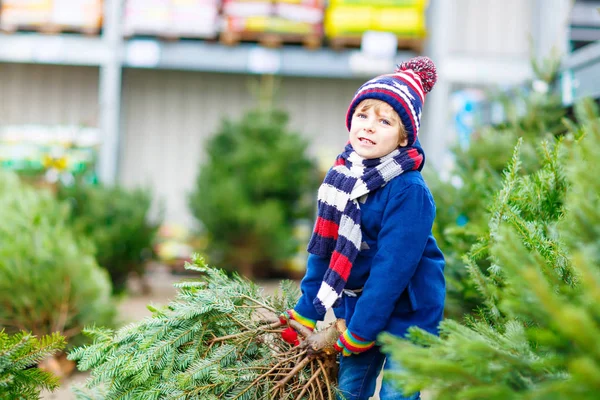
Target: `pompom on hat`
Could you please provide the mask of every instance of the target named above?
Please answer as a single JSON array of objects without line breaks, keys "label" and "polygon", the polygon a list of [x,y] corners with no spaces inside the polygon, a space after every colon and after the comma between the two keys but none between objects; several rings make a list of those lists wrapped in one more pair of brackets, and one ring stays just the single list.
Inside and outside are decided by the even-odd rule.
[{"label": "pompom on hat", "polygon": [[408,138],[408,146],[413,145],[417,139],[420,125],[422,107],[424,103],[426,94],[431,91],[437,80],[437,74],[435,65],[431,59],[420,55],[400,64],[393,74],[382,75],[374,78],[362,85],[355,94],[350,104],[346,118],[346,126],[350,131],[352,118],[356,108],[360,102],[366,99],[375,99],[383,101],[389,104],[399,116],[405,128]]}]

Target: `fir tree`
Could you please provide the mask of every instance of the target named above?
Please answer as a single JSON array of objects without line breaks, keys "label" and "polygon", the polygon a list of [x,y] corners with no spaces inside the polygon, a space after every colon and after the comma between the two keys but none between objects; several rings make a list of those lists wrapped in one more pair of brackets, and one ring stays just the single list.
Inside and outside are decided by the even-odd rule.
[{"label": "fir tree", "polygon": [[[544,155],[536,150],[536,144],[543,139],[551,140],[562,135],[566,131],[563,121],[566,113],[557,94],[549,92],[549,88],[556,78],[560,61],[558,57],[540,63],[532,62],[536,77],[530,85],[494,96],[504,112],[504,121],[499,124],[477,127],[467,148],[456,146],[452,150],[456,164],[448,181],[443,181],[430,172],[425,176],[438,206],[434,232],[446,259],[446,277],[448,282],[447,315],[457,318],[478,308],[484,300],[470,278],[462,258],[480,236],[488,231],[489,205],[497,191],[502,187],[503,171],[510,160],[515,143],[521,138],[519,175],[527,174],[538,170],[543,162]],[[490,267],[483,259],[479,264],[484,272]]]},{"label": "fir tree", "polygon": [[[93,339],[93,344],[76,349],[69,355],[69,359],[78,360],[80,370],[91,370],[91,377],[86,388],[77,389],[78,398],[95,399],[213,399],[222,398],[231,400],[268,399],[325,399],[332,394],[336,368],[335,356],[329,347],[333,345],[343,327],[336,327],[323,330],[324,338],[303,341],[302,345],[293,347],[281,340],[282,325],[277,316],[277,311],[288,309],[296,302],[299,295],[297,286],[292,282],[283,282],[279,293],[265,298],[256,285],[236,275],[229,277],[223,271],[205,267],[201,258],[194,258],[195,266],[188,267],[207,274],[202,282],[184,282],[177,285],[180,289],[176,300],[163,309],[149,308],[154,312],[152,317],[125,327],[116,332],[99,328],[91,328],[87,332]],[[292,321],[293,326],[308,336],[308,332]]]},{"label": "fir tree", "polygon": [[200,166],[196,187],[189,200],[190,209],[210,238],[211,248],[211,262],[231,269],[235,268],[245,276],[252,277],[262,270],[276,269],[280,263],[296,251],[298,244],[293,233],[294,222],[300,219],[308,219],[313,211],[313,205],[310,197],[316,188],[316,168],[307,154],[307,142],[298,134],[289,130],[287,113],[267,106],[247,112],[240,120],[225,120],[216,134],[206,145],[207,161]]},{"label": "fir tree", "polygon": [[69,203],[70,209],[68,219],[77,235],[89,238],[95,248],[95,254],[98,264],[109,272],[114,293],[125,291],[129,276],[134,272],[139,278],[144,275],[146,263],[153,257],[152,243],[159,226],[159,221],[151,221],[149,216],[152,202],[152,195],[148,190],[140,189],[132,190],[117,186],[110,187],[101,185],[91,186],[80,182],[70,187],[59,186],[56,197]]},{"label": "fir tree", "polygon": [[16,399],[39,399],[41,389],[54,390],[59,384],[58,379],[49,373],[34,366],[38,363],[48,357],[65,346],[65,339],[56,333],[38,339],[33,335],[23,332],[10,336],[0,329],[0,398],[9,400]]},{"label": "fir tree", "polygon": [[[595,399],[600,388],[600,357],[597,340],[600,335],[600,314],[598,310],[600,295],[600,182],[594,173],[600,152],[600,122],[596,108],[591,101],[577,107],[581,126],[572,125],[571,134],[566,139],[543,143],[542,147],[543,167],[535,173],[520,175],[518,150],[507,169],[502,190],[495,197],[487,232],[473,248],[467,257],[470,273],[485,300],[479,318],[471,317],[463,325],[450,319],[442,322],[440,339],[413,328],[409,333],[413,343],[385,336],[386,347],[406,369],[393,375],[408,391],[431,388],[438,399]],[[484,274],[478,265],[484,258],[490,266]]]},{"label": "fir tree", "polygon": [[107,272],[97,265],[89,242],[74,232],[67,222],[68,210],[66,204],[57,201],[52,194],[44,190],[36,190],[22,183],[15,174],[0,170],[0,305],[0,328],[11,334],[21,331],[30,332],[38,338],[58,331],[72,344],[81,339],[80,332],[83,327],[92,323],[108,325],[114,320],[115,308],[110,296],[111,287]]}]

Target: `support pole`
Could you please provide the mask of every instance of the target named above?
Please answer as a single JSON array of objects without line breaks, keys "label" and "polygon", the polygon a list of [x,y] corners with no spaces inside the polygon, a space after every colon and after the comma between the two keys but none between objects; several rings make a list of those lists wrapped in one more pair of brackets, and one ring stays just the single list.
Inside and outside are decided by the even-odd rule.
[{"label": "support pole", "polygon": [[[451,82],[445,78],[443,71],[438,70],[438,79],[432,91],[428,94],[425,102],[420,140],[424,148],[426,155],[427,165],[432,166],[438,170],[444,168],[444,155],[453,139],[450,135],[449,122],[450,98]],[[452,29],[452,13],[453,9],[450,0],[431,0],[428,8],[427,25],[434,28],[430,30],[430,34],[425,53],[435,62],[438,68],[443,65],[448,55],[449,46],[447,33]]]},{"label": "support pole", "polygon": [[100,181],[108,185],[115,184],[117,180],[120,138],[121,85],[122,81],[122,49],[123,45],[121,29],[122,0],[104,0],[104,9],[103,39],[107,50],[105,59],[100,67],[99,80],[99,122],[101,147],[100,147],[97,171]]}]

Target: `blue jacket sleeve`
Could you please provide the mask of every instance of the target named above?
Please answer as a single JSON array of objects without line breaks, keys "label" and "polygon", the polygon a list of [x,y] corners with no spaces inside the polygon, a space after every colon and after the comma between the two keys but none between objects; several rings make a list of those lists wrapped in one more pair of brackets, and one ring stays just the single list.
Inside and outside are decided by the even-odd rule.
[{"label": "blue jacket sleeve", "polygon": [[329,265],[329,259],[311,254],[309,254],[307,262],[307,270],[305,275],[301,282],[301,290],[302,294],[294,310],[303,316],[318,321],[324,319],[324,315],[319,314],[316,310],[313,304],[313,301],[316,297],[325,273]]},{"label": "blue jacket sleeve", "polygon": [[372,262],[370,273],[365,284],[363,292],[357,302],[355,310],[348,327],[350,331],[367,340],[372,341],[383,331],[391,317],[397,302],[417,269],[431,231],[435,215],[435,207],[432,199],[427,189],[420,185],[414,184],[407,187],[401,192],[391,196],[383,213],[381,229],[377,239],[377,250]]}]

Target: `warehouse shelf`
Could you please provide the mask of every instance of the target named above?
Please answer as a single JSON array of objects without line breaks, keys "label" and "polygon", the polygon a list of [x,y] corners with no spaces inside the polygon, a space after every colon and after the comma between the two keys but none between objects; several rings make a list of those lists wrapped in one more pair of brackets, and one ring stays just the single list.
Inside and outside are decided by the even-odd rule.
[{"label": "warehouse shelf", "polygon": [[386,59],[379,59],[363,54],[359,49],[338,51],[329,49],[308,50],[297,46],[284,46],[280,48],[266,48],[252,43],[242,43],[231,47],[209,42],[162,42],[155,40],[129,40],[125,45],[124,66],[128,67],[240,73],[274,73],[285,76],[322,77],[333,78],[350,78],[360,76],[370,76],[374,74],[389,72],[399,63],[415,55],[412,51],[398,52],[394,58]]},{"label": "warehouse shelf", "polygon": [[106,45],[105,41],[99,37],[88,37],[67,34],[57,35],[45,35],[34,33],[16,33],[12,34],[0,34],[0,62],[51,64],[85,66],[101,66],[110,55],[111,48]]},{"label": "warehouse shelf", "polygon": [[562,97],[564,105],[569,105],[581,98],[585,97],[600,98],[600,41],[597,41],[573,52],[565,58],[562,65],[561,84]]},{"label": "warehouse shelf", "polygon": [[[336,50],[326,49],[307,50],[296,46],[284,46],[276,49],[266,48],[255,44],[245,43],[230,47],[215,43],[196,41],[166,42],[150,39],[134,39],[123,42],[123,54],[117,58],[124,67],[187,70],[213,72],[250,73],[275,73],[286,76],[323,77],[332,78],[350,78],[360,76],[368,76],[393,70],[395,64],[414,56],[413,52],[405,51],[397,53],[395,59],[378,59],[367,56],[357,49]],[[101,66],[115,50],[101,38],[79,36],[66,34],[60,35],[45,35],[33,33],[19,33],[17,34],[0,34],[0,62],[10,62],[89,66]]]},{"label": "warehouse shelf", "polygon": [[262,47],[256,44],[244,43],[231,47],[212,42],[196,41],[165,42],[153,39],[123,39],[121,29],[121,2],[116,0],[105,0],[103,34],[98,37],[69,34],[48,35],[33,33],[0,34],[0,63],[24,63],[99,67],[99,86],[98,101],[100,105],[99,122],[102,144],[99,155],[98,172],[101,180],[109,184],[115,182],[117,170],[117,158],[120,140],[121,81],[123,68],[143,68],[255,74],[274,73],[286,76],[336,78],[346,78],[372,76],[391,71],[397,63],[415,55],[411,52],[401,52],[392,57],[380,59],[365,55],[359,49],[338,51],[326,48],[311,50],[289,45],[274,49]]}]

